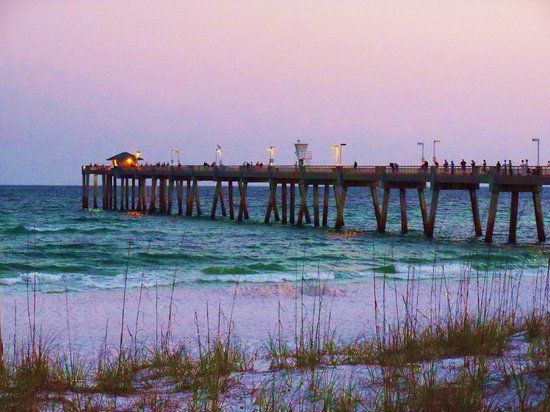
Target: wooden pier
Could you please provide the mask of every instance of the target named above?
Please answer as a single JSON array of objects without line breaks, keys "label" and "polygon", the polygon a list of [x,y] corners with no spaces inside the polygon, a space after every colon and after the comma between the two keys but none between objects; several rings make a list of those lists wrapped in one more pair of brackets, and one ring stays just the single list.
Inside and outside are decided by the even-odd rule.
[{"label": "wooden pier", "polygon": [[[391,190],[399,190],[402,233],[408,231],[408,223],[406,202],[407,190],[417,190],[424,234],[429,238],[433,238],[440,191],[453,190],[465,190],[469,192],[475,236],[483,236],[477,194],[480,184],[488,184],[491,195],[484,241],[492,243],[499,193],[511,192],[509,233],[508,242],[516,242],[519,192],[528,192],[532,194],[537,232],[537,239],[542,242],[546,240],[540,194],[543,186],[550,185],[550,167],[532,167],[528,172],[520,166],[498,170],[494,167],[482,167],[448,170],[432,167],[426,170],[416,166],[399,167],[397,171],[385,166],[224,166],[160,166],[142,165],[120,166],[82,166],[82,208],[98,208],[98,196],[101,189],[102,208],[106,210],[139,211],[153,213],[199,216],[203,214],[199,193],[199,182],[214,182],[215,188],[209,215],[213,219],[219,214],[239,221],[249,218],[247,191],[249,183],[268,183],[269,189],[264,220],[267,224],[272,220],[295,225],[309,224],[326,227],[328,223],[329,205],[332,197],[335,210],[335,228],[340,229],[344,226],[345,208],[348,187],[363,187],[370,192],[378,232],[385,233]],[[428,182],[431,190],[431,201],[428,209],[425,192]],[[313,192],[312,214],[308,203],[310,190]],[[381,205],[379,201],[379,187],[383,192]],[[90,206],[90,191],[94,199]],[[174,209],[174,193],[176,197],[176,209]],[[93,186],[89,184],[93,175]],[[280,200],[277,194],[280,187]]]}]

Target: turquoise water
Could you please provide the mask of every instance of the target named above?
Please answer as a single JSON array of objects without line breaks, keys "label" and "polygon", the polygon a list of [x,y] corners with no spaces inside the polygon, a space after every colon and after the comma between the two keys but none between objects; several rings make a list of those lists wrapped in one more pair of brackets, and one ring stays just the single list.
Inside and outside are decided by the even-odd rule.
[{"label": "turquoise water", "polygon": [[[176,216],[144,215],[98,210],[81,211],[81,192],[79,187],[56,187],[0,186],[0,287],[14,291],[24,290],[28,279],[36,279],[40,289],[52,293],[66,290],[108,289],[123,287],[126,272],[129,287],[136,287],[143,281],[145,285],[169,285],[175,279],[178,284],[217,284],[231,282],[269,283],[294,281],[297,276],[313,279],[322,278],[332,282],[351,282],[383,274],[405,280],[413,266],[416,277],[431,277],[435,266],[444,267],[447,276],[458,276],[470,265],[481,272],[509,267],[529,271],[544,268],[549,256],[543,245],[537,244],[531,197],[527,194],[520,195],[518,235],[519,246],[506,245],[509,214],[509,195],[501,195],[495,231],[495,244],[488,246],[472,237],[473,230],[468,192],[441,192],[434,241],[424,239],[421,230],[421,220],[416,192],[408,191],[409,234],[400,235],[400,219],[397,194],[391,200],[386,234],[375,233],[375,219],[368,190],[357,188],[349,189],[345,213],[346,227],[359,231],[343,235],[327,229],[308,227],[298,228],[278,223],[262,224],[267,201],[267,187],[255,186],[249,188],[250,221],[244,222],[231,221],[227,218],[184,218]],[[203,213],[208,214],[213,193],[213,187],[201,187]],[[487,189],[482,188],[479,193],[481,217],[484,226],[489,197]],[[543,209],[547,229],[549,225],[550,195],[543,191]],[[331,203],[331,222],[335,215],[334,204]]]}]

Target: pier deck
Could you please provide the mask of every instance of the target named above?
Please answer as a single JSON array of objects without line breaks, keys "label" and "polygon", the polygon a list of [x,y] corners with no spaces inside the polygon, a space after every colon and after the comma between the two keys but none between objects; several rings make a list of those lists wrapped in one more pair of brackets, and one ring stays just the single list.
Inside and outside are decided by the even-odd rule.
[{"label": "pier deck", "polygon": [[[391,190],[399,190],[402,232],[408,232],[406,200],[407,189],[418,190],[424,232],[427,237],[433,237],[440,190],[469,190],[475,236],[482,236],[482,232],[477,195],[480,184],[488,184],[491,198],[485,235],[485,242],[492,242],[499,192],[511,192],[510,222],[508,240],[513,243],[516,239],[518,197],[520,192],[532,192],[538,241],[546,241],[540,194],[543,186],[550,185],[550,167],[532,167],[528,170],[519,166],[510,168],[483,167],[446,169],[432,167],[425,169],[415,166],[401,166],[396,170],[386,166],[195,166],[180,166],[140,165],[129,167],[118,167],[98,165],[82,166],[82,206],[86,209],[90,207],[90,177],[93,177],[93,207],[98,208],[99,181],[101,177],[102,209],[133,210],[171,214],[175,191],[178,215],[202,215],[199,192],[199,182],[209,181],[216,184],[210,212],[211,218],[216,218],[219,203],[222,216],[227,216],[227,203],[230,219],[248,219],[247,188],[249,183],[268,183],[270,189],[266,204],[265,223],[269,222],[272,216],[283,223],[302,225],[304,221],[309,224],[311,220],[308,192],[312,187],[313,195],[313,226],[328,226],[329,201],[332,193],[336,210],[335,229],[344,227],[344,212],[348,187],[364,187],[370,190],[378,231],[385,232]],[[425,197],[425,190],[428,183],[431,189],[431,201],[428,209]],[[238,190],[237,211],[235,207],[234,187]],[[323,188],[321,210],[320,205],[319,187]],[[381,204],[378,197],[379,186],[383,192]],[[225,198],[224,185],[227,190],[227,202]],[[277,192],[280,185],[280,200]]]}]

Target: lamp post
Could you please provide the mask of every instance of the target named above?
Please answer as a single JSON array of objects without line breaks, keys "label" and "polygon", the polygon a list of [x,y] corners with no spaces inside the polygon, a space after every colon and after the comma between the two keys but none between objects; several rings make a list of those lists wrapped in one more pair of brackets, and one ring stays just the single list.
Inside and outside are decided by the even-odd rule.
[{"label": "lamp post", "polygon": [[334,151],[334,155],[333,162],[335,166],[337,166],[339,162],[339,150],[340,150],[338,145],[333,144],[332,147],[332,148]]},{"label": "lamp post", "polygon": [[339,145],[333,144],[332,147],[335,151],[335,163],[339,166],[343,165],[342,164],[342,148],[348,144],[344,143],[341,143]]},{"label": "lamp post", "polygon": [[424,142],[418,142],[417,145],[420,146],[421,146],[422,158],[421,156],[421,161],[423,164],[425,160],[424,143]]},{"label": "lamp post", "polygon": [[174,163],[174,156],[177,152],[177,158],[178,164],[180,163],[180,159],[179,154],[180,153],[178,149],[173,149],[172,152],[171,164],[173,165]]},{"label": "lamp post", "polygon": [[221,165],[222,161],[222,149],[220,145],[217,145],[216,152],[216,163],[219,165]]},{"label": "lamp post", "polygon": [[434,139],[433,142],[433,161],[435,164],[436,160],[436,143],[440,143],[440,140],[436,139]]},{"label": "lamp post", "polygon": [[273,166],[274,162],[274,156],[275,146],[270,146],[269,145],[268,150],[270,156],[269,161],[269,165],[272,166]]},{"label": "lamp post", "polygon": [[339,160],[339,164],[342,165],[342,155],[343,147],[347,145],[346,143],[340,143]]},{"label": "lamp post", "polygon": [[540,139],[538,138],[533,138],[532,141],[537,143],[537,166],[540,166]]}]

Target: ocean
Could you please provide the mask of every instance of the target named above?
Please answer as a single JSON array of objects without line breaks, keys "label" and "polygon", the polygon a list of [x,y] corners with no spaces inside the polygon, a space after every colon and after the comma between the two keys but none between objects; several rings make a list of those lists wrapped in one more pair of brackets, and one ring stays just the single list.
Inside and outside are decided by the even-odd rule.
[{"label": "ocean", "polygon": [[[549,255],[542,244],[537,243],[531,195],[527,193],[520,196],[517,246],[506,244],[508,227],[510,195],[501,194],[493,245],[485,245],[482,238],[474,238],[472,218],[468,193],[460,191],[441,192],[433,241],[423,236],[417,191],[408,191],[409,233],[401,235],[398,192],[391,197],[386,234],[376,233],[374,212],[368,189],[349,188],[345,212],[346,231],[342,233],[306,225],[299,227],[274,222],[267,225],[263,223],[269,190],[264,186],[251,186],[248,191],[250,220],[239,222],[220,217],[211,221],[209,214],[214,188],[206,186],[200,188],[203,217],[168,216],[81,209],[81,189],[75,186],[0,186],[0,289],[14,293],[25,291],[29,280],[34,280],[39,291],[49,293],[123,288],[125,279],[128,287],[177,284],[211,286],[235,283],[246,284],[273,284],[291,282],[298,278],[308,280],[322,279],[335,284],[359,282],[371,279],[375,273],[396,279],[406,279],[413,267],[417,279],[434,277],[434,267],[445,267],[445,276],[460,276],[466,266],[483,273],[501,268],[520,269],[526,273],[537,270],[546,265]],[[481,188],[478,194],[482,224],[486,224],[489,195],[488,188]],[[550,193],[544,190],[542,199],[546,228],[549,228]],[[329,226],[334,223],[335,207],[331,197]]]}]

